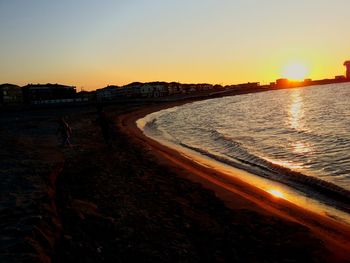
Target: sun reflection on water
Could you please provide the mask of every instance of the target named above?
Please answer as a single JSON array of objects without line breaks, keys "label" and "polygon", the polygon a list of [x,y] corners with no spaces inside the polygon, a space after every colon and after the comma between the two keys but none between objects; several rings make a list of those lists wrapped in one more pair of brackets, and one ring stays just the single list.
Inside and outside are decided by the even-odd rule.
[{"label": "sun reflection on water", "polygon": [[311,152],[311,147],[307,144],[300,141],[296,141],[291,144],[293,152],[299,154],[305,154]]},{"label": "sun reflection on water", "polygon": [[303,106],[303,98],[300,89],[297,89],[292,92],[291,97],[291,103],[289,113],[289,123],[290,127],[294,129],[299,130],[303,127],[303,125],[301,121],[303,117],[304,113]]},{"label": "sun reflection on water", "polygon": [[[289,126],[293,129],[294,129],[298,131],[305,130],[303,119],[305,113],[304,112],[304,105],[302,91],[299,89],[295,89],[291,94],[291,102],[289,110],[289,120],[288,118]],[[311,152],[311,146],[301,141],[293,141],[291,144],[292,150],[294,153],[299,154],[305,154]]]},{"label": "sun reflection on water", "polygon": [[274,159],[266,157],[264,157],[264,159],[274,164],[276,164],[280,166],[286,167],[290,169],[298,169],[303,168],[303,163],[299,163],[291,161],[282,160]]}]

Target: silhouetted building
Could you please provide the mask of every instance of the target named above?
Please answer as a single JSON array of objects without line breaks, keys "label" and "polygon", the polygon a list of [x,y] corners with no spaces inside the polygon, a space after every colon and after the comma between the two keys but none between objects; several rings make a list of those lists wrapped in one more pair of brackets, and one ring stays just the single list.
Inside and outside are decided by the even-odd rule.
[{"label": "silhouetted building", "polygon": [[96,97],[98,101],[110,101],[115,100],[119,98],[126,97],[127,89],[125,88],[113,85],[111,85],[104,88],[96,90]]},{"label": "silhouetted building", "polygon": [[74,99],[76,95],[76,87],[57,84],[28,84],[22,88],[23,90],[24,101],[27,103],[37,104],[41,102],[46,102],[60,103],[60,100]]},{"label": "silhouetted building", "polygon": [[147,83],[145,83],[140,89],[142,98],[143,97],[161,97],[169,95],[169,84],[165,82],[149,82]]},{"label": "silhouetted building", "polygon": [[344,65],[346,68],[346,78],[350,80],[350,61],[346,61],[345,60]]},{"label": "silhouetted building", "polygon": [[96,100],[96,91],[81,91],[76,94],[76,97],[75,102],[95,102]]},{"label": "silhouetted building", "polygon": [[311,85],[312,83],[312,79],[308,78],[306,79],[304,79],[303,84],[306,85]]},{"label": "silhouetted building", "polygon": [[260,82],[247,82],[249,83],[245,83],[237,84],[236,87],[239,88],[247,89],[252,88],[258,88],[260,86]]},{"label": "silhouetted building", "polygon": [[290,81],[289,80],[285,78],[280,78],[282,79],[277,79],[276,82],[276,87],[281,88],[289,87],[290,83]]},{"label": "silhouetted building", "polygon": [[181,84],[177,82],[172,82],[171,83],[170,82],[168,87],[169,93],[169,95],[180,94],[181,92]]},{"label": "silhouetted building", "polygon": [[5,105],[15,104],[19,104],[23,102],[23,95],[22,90],[19,86],[12,84],[1,84],[0,87],[0,104]]},{"label": "silhouetted building", "polygon": [[125,95],[128,97],[141,97],[141,88],[144,84],[145,83],[138,82],[135,82],[128,84],[122,87],[125,89]]},{"label": "silhouetted building", "polygon": [[337,80],[342,81],[340,80],[344,80],[347,78],[343,75],[337,75],[337,77],[336,75],[334,79]]}]

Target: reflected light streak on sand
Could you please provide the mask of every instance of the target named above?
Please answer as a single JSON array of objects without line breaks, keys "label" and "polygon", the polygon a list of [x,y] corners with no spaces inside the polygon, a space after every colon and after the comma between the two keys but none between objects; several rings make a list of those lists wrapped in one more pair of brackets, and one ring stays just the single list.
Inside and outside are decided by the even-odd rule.
[{"label": "reflected light streak on sand", "polygon": [[273,189],[266,191],[271,194],[273,196],[279,198],[285,199],[285,197],[282,191],[276,189]]}]

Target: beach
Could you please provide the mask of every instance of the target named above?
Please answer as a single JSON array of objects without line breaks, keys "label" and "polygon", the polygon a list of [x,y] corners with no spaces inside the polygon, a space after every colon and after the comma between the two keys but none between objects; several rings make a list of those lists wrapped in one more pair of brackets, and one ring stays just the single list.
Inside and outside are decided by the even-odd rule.
[{"label": "beach", "polygon": [[350,87],[349,26],[350,1],[311,1],[299,0],[273,1],[245,0],[223,1],[83,1],[0,1],[1,38],[0,83],[0,263],[93,263],[97,262],[136,263],[233,263],[350,263]]},{"label": "beach", "polygon": [[[7,246],[0,255],[5,259],[20,257],[27,258],[30,253],[33,262],[128,262],[132,261],[151,262],[335,262],[349,262],[348,252],[350,241],[349,227],[329,218],[309,212],[285,201],[273,197],[239,180],[224,184],[220,172],[193,162],[176,152],[146,137],[137,127],[135,122],[149,113],[184,103],[180,102],[145,103],[138,102],[106,106],[101,110],[94,107],[77,108],[63,112],[52,110],[38,120],[36,112],[23,113],[31,122],[31,127],[24,127],[15,134],[28,139],[28,143],[20,146],[23,152],[31,152],[34,140],[37,161],[50,160],[50,166],[37,178],[47,178],[56,168],[58,175],[51,177],[51,182],[41,183],[54,186],[42,190],[50,192],[47,209],[36,212],[44,218],[48,210],[55,215],[55,224],[44,224],[45,220],[35,224],[37,231],[45,234],[46,240],[29,232],[23,232],[23,240],[28,240],[28,236],[36,242],[35,249],[22,249],[29,246],[25,241],[15,247]],[[60,114],[64,114],[73,131],[72,147],[61,148],[55,139],[55,125]],[[50,139],[49,145],[46,137],[32,135],[46,129]],[[9,145],[6,156],[13,158],[16,153]],[[18,214],[8,216],[10,224],[15,224]],[[42,204],[41,199],[32,198],[38,204]],[[14,116],[8,123],[12,123],[18,117]],[[21,208],[21,202],[16,207]]]},{"label": "beach", "polygon": [[245,209],[258,212],[259,213],[273,215],[288,220],[299,223],[311,229],[313,233],[325,242],[331,249],[340,253],[347,258],[347,252],[350,247],[350,230],[349,225],[333,220],[325,216],[310,212],[283,199],[279,199],[244,182],[237,179],[228,178],[227,175],[192,161],[175,150],[169,148],[145,136],[135,125],[135,121],[156,110],[167,108],[170,106],[157,106],[154,108],[137,111],[122,117],[122,126],[130,133],[147,145],[152,147],[153,152],[161,159],[165,159],[175,165],[174,169],[178,169],[180,174],[183,168],[187,171],[182,175],[192,181],[198,182],[206,188],[213,190],[220,199],[225,201],[225,204],[232,209]]}]

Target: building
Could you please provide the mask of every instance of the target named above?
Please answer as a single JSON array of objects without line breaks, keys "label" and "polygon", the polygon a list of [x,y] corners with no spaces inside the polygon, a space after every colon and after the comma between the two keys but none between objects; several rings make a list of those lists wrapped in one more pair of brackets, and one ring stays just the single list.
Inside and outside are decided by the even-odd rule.
[{"label": "building", "polygon": [[140,89],[142,98],[143,97],[159,97],[168,96],[169,94],[169,84],[165,82],[148,82],[150,83],[145,83]]},{"label": "building", "polygon": [[143,84],[145,85],[141,86],[140,90],[142,98],[143,97],[151,97],[153,96],[154,88],[152,85],[148,84]]},{"label": "building", "polygon": [[127,96],[127,89],[122,87],[116,86],[107,86],[107,87],[100,89],[96,90],[96,97],[97,101],[110,101]]},{"label": "building", "polygon": [[169,82],[168,89],[169,95],[181,94],[180,93],[182,92],[181,85],[180,83],[176,82],[171,82],[170,84]]},{"label": "building", "polygon": [[135,82],[128,84],[122,87],[125,89],[125,95],[128,97],[140,97],[141,95],[141,88],[144,84],[140,82]]},{"label": "building", "polygon": [[203,92],[208,91],[213,89],[213,85],[205,83],[200,83],[202,84],[197,84],[196,86],[196,90],[199,92]]},{"label": "building", "polygon": [[312,79],[308,78],[306,79],[304,79],[304,85],[312,85]]},{"label": "building", "polygon": [[22,88],[23,92],[23,96],[24,102],[34,104],[45,104],[65,102],[66,100],[70,100],[75,98],[76,94],[76,87],[72,86],[68,86],[59,84],[28,84]]},{"label": "building", "polygon": [[6,105],[21,104],[23,101],[23,95],[22,90],[19,86],[12,84],[1,84],[0,87],[0,104],[2,105]]},{"label": "building", "polygon": [[96,102],[96,91],[81,91],[77,93],[76,97],[75,102]]},{"label": "building", "polygon": [[285,78],[280,78],[282,79],[277,79],[276,82],[276,87],[279,88],[283,88],[288,87],[290,86],[290,82],[289,80]]},{"label": "building", "polygon": [[344,62],[344,66],[346,67],[346,79],[350,80],[350,61],[349,60]]},{"label": "building", "polygon": [[244,83],[238,84],[237,83],[236,88],[241,88],[245,89],[256,88],[260,87],[260,82],[247,82],[249,83]]},{"label": "building", "polygon": [[347,78],[343,75],[337,75],[337,77],[336,75],[334,79],[340,81],[344,80]]}]

